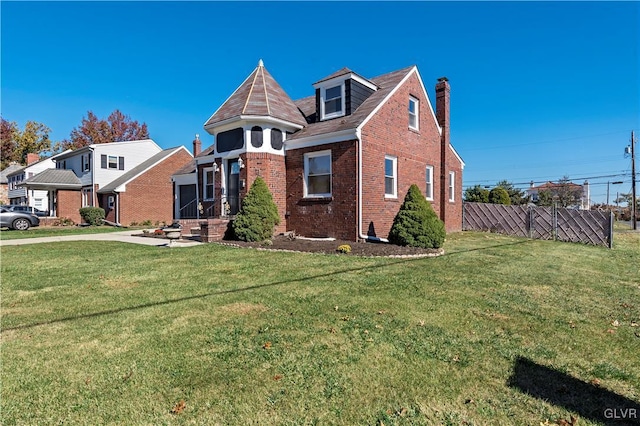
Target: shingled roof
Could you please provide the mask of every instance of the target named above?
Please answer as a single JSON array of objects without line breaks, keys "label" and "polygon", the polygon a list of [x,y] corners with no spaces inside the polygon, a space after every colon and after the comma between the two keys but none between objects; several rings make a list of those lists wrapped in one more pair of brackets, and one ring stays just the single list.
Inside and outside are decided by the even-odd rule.
[{"label": "shingled roof", "polygon": [[[373,93],[350,115],[319,122],[313,122],[312,116],[316,114],[315,95],[295,101],[295,103],[305,116],[310,123],[303,129],[290,136],[287,140],[294,140],[322,134],[327,134],[344,130],[355,129],[377,108],[393,90],[416,67],[412,66],[370,79],[379,89]],[[326,78],[332,78],[349,69],[344,69]]]},{"label": "shingled roof", "polygon": [[267,116],[280,119],[297,125],[304,126],[306,121],[294,103],[286,93],[265,68],[261,60],[257,67],[226,101],[209,119],[205,124],[205,128],[225,120],[245,115],[260,116]]}]

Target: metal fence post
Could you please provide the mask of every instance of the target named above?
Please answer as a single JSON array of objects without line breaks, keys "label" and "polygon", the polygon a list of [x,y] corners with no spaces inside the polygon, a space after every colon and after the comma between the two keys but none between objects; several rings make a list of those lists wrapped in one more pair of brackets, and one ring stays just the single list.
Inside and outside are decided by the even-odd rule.
[{"label": "metal fence post", "polygon": [[608,240],[609,238],[608,244],[608,248],[612,249],[613,245],[613,241],[614,215],[610,210],[609,215],[610,215],[609,220],[609,227]]}]

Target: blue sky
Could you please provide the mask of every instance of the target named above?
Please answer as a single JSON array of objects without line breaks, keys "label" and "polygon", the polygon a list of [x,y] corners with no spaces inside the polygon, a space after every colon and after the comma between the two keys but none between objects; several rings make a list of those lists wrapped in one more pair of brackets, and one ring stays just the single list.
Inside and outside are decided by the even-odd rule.
[{"label": "blue sky", "polygon": [[565,175],[578,181],[591,177],[593,202],[605,202],[608,181],[624,181],[611,187],[611,202],[617,192],[631,191],[630,160],[623,157],[623,149],[629,144],[631,129],[640,134],[640,3],[636,2],[116,2],[1,2],[1,116],[22,126],[29,119],[49,125],[53,141],[65,139],[90,109],[103,119],[116,108],[149,126],[150,136],[163,148],[181,145],[190,147],[195,133],[199,133],[205,147],[213,141],[202,125],[263,58],[266,68],[294,100],[313,94],[313,82],[345,66],[364,76],[371,77],[417,64],[433,105],[436,78],[447,75],[451,85],[451,141],[465,161],[464,186],[491,185],[504,178],[524,188],[529,181],[556,180]]}]

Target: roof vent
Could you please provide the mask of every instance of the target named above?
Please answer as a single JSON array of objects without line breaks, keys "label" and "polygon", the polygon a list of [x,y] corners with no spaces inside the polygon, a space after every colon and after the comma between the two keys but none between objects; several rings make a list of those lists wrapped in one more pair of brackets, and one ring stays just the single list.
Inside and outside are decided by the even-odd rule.
[{"label": "roof vent", "polygon": [[264,64],[262,59],[260,59],[258,63],[258,67],[264,67]]}]

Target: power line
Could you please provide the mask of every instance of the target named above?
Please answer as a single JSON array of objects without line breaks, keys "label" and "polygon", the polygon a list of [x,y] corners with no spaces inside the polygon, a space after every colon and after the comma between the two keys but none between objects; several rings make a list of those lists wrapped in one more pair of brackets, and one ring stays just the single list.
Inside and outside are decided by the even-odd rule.
[{"label": "power line", "polygon": [[626,131],[619,131],[617,132],[612,132],[592,135],[583,136],[571,137],[540,142],[534,142],[518,144],[501,145],[493,146],[484,146],[475,148],[465,149],[464,148],[464,152],[476,151],[480,150],[501,149],[505,149],[513,147],[529,146],[536,145],[554,144],[560,142],[574,140],[582,140],[597,137],[604,136],[608,136],[617,134],[626,133]]}]

